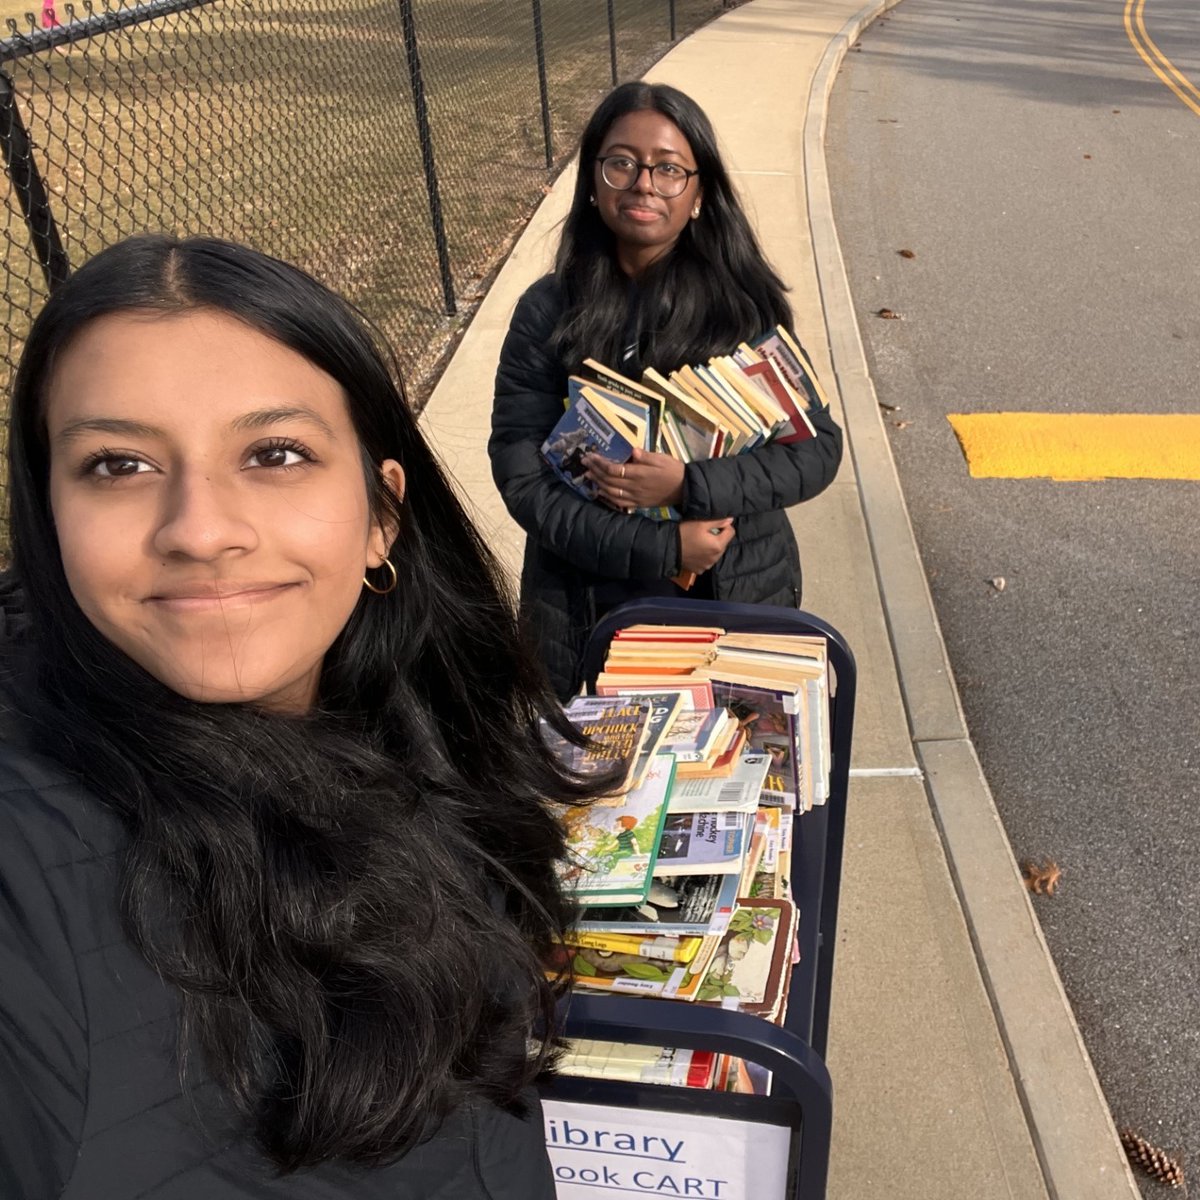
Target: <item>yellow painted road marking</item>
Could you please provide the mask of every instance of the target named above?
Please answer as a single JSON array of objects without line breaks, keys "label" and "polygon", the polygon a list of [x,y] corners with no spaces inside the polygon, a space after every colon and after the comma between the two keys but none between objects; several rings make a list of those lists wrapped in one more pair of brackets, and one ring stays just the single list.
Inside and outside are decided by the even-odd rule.
[{"label": "yellow painted road marking", "polygon": [[1196,114],[1200,116],[1200,89],[1176,68],[1149,35],[1144,22],[1144,11],[1146,0],[1126,0],[1124,19],[1127,36],[1139,54],[1160,80],[1176,94],[1178,98]]},{"label": "yellow painted road marking", "polygon": [[1200,414],[1060,414],[1021,412],[950,414],[949,420],[959,440],[972,478],[1025,478],[1046,477],[1056,480],[1093,480],[1113,478],[1200,480]]}]

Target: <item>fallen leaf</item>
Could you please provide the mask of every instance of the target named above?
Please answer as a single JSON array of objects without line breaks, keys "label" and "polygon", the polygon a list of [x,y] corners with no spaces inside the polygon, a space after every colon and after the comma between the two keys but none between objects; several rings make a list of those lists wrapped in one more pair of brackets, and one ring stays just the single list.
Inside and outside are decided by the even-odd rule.
[{"label": "fallen leaf", "polygon": [[882,401],[877,401],[879,407],[886,412],[892,412],[899,411],[901,406],[886,403]]},{"label": "fallen leaf", "polygon": [[1122,111],[1118,109],[1114,109],[1112,110],[1113,114],[1118,114]]},{"label": "fallen leaf", "polygon": [[1083,158],[1089,160],[1092,158],[1092,154],[1085,154],[1084,153]]},{"label": "fallen leaf", "polygon": [[889,308],[885,307],[878,310],[875,315],[883,319],[896,320],[902,319],[900,314]]},{"label": "fallen leaf", "polygon": [[910,420],[900,420],[891,423],[897,428],[902,429],[909,427],[912,423]]},{"label": "fallen leaf", "polygon": [[993,577],[988,581],[993,588],[998,592],[1003,592],[1007,585],[1005,577],[996,576],[998,577]]},{"label": "fallen leaf", "polygon": [[901,249],[897,251],[899,256],[908,259],[914,259],[916,255],[915,251],[908,249]]},{"label": "fallen leaf", "polygon": [[1050,858],[1039,864],[1030,859],[1022,863],[1023,877],[1027,887],[1033,894],[1053,896],[1063,873],[1063,869]]}]

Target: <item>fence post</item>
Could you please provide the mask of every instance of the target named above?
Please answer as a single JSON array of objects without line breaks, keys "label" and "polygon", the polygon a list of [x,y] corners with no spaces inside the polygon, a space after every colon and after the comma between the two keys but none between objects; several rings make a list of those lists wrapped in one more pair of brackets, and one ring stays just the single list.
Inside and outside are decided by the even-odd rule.
[{"label": "fence post", "polygon": [[545,165],[548,170],[553,168],[552,137],[546,69],[541,0],[532,0],[536,55],[545,151]]},{"label": "fence post", "polygon": [[614,4],[614,0],[607,0],[607,12],[610,46],[611,80],[614,87],[618,84],[618,76],[616,42],[616,30]]},{"label": "fence post", "polygon": [[670,40],[673,44],[676,39],[676,0],[669,0],[669,13],[670,35]]},{"label": "fence post", "polygon": [[403,31],[427,193],[447,315],[453,316],[457,312],[431,133],[411,0],[399,0]]},{"label": "fence post", "polygon": [[47,192],[33,157],[32,146],[16,102],[12,81],[5,71],[0,71],[0,142],[7,171],[18,200],[47,288],[51,291],[69,275],[70,267],[49,202]]}]

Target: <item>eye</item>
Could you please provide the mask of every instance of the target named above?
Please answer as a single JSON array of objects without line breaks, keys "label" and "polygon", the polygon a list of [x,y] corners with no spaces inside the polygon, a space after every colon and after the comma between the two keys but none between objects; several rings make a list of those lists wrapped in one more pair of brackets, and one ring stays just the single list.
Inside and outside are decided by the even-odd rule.
[{"label": "eye", "polygon": [[658,163],[654,170],[659,173],[664,177],[670,179],[678,178],[684,176],[686,172],[684,168],[677,164],[669,162]]},{"label": "eye", "polygon": [[141,473],[151,472],[155,469],[148,463],[134,456],[102,453],[89,459],[84,465],[84,473],[103,479],[113,479],[129,477]]},{"label": "eye", "polygon": [[637,165],[632,159],[624,156],[616,156],[609,159],[610,165],[618,171],[625,172],[633,170]]},{"label": "eye", "polygon": [[258,446],[250,452],[247,458],[247,468],[286,469],[297,467],[314,461],[313,455],[301,444],[284,439],[280,439]]}]

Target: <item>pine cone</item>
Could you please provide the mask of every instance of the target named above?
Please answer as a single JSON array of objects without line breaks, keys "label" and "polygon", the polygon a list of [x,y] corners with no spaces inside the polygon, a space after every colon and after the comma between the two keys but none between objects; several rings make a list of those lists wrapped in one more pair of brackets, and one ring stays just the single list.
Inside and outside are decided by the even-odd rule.
[{"label": "pine cone", "polygon": [[1130,1161],[1155,1179],[1174,1188],[1184,1187],[1184,1177],[1182,1168],[1179,1162],[1148,1142],[1132,1130],[1125,1130],[1120,1133],[1121,1143]]}]

